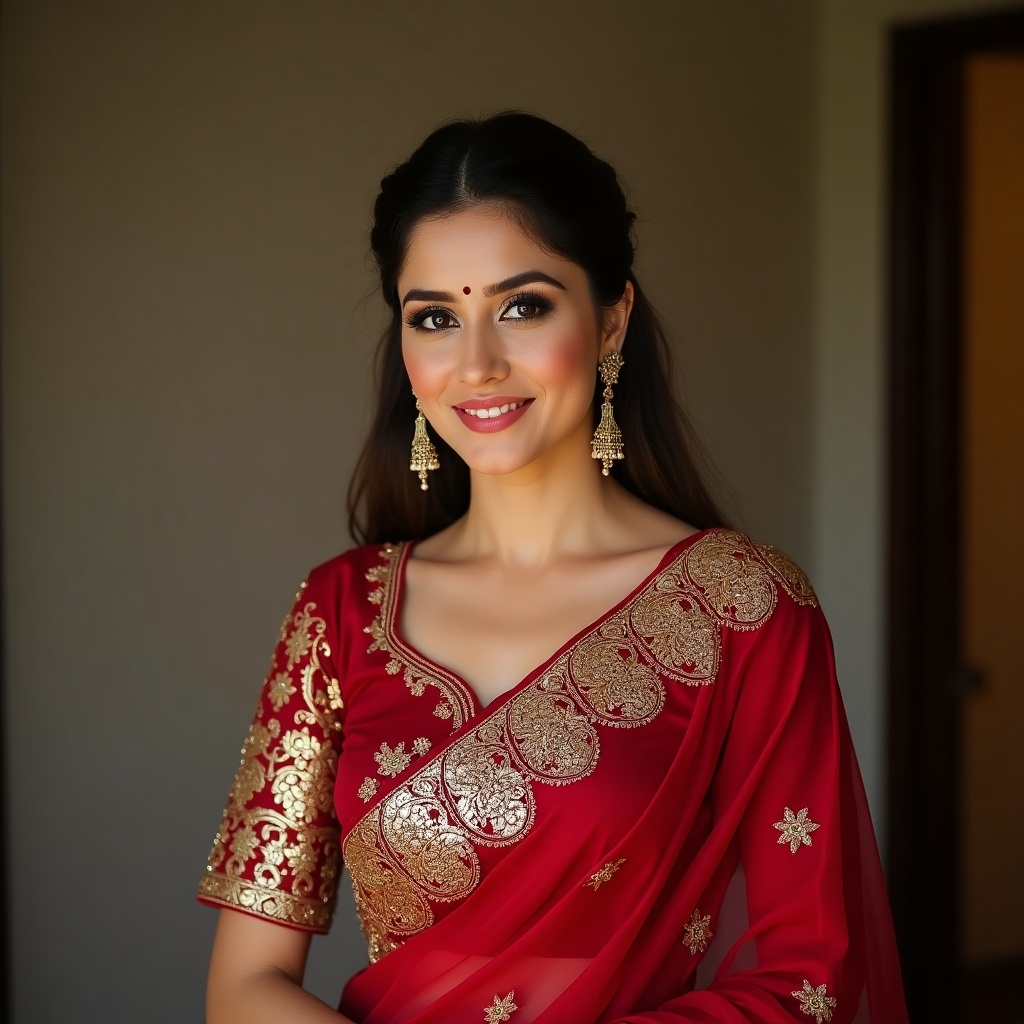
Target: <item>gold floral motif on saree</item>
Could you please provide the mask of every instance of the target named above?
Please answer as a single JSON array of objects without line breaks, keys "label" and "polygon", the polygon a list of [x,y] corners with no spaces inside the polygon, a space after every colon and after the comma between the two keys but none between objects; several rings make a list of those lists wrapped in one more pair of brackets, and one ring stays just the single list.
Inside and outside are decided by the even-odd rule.
[{"label": "gold floral motif on saree", "polygon": [[[522,840],[537,816],[535,785],[569,785],[594,773],[600,758],[599,727],[636,728],[655,720],[665,703],[665,683],[713,684],[719,668],[722,629],[754,630],[766,622],[777,604],[777,573],[747,536],[719,529],[706,534],[683,551],[618,609],[538,672],[537,677],[398,786],[364,816],[343,845],[372,962],[433,922],[430,901],[451,902],[468,897],[480,880],[480,863],[475,847],[502,847]],[[397,658],[387,623],[393,607],[392,576],[401,549],[388,547],[386,564],[371,577],[384,585],[373,596],[383,611],[369,631],[375,640],[370,650],[383,649],[393,657],[394,671],[412,671]],[[427,680],[414,672],[405,681]]]},{"label": "gold floral motif on saree", "polygon": [[625,862],[627,858],[621,858],[613,862],[607,862],[584,883],[584,887],[591,887],[595,892],[599,889],[601,885],[611,881],[613,876]]},{"label": "gold floral motif on saree", "polygon": [[692,955],[704,952],[713,935],[710,925],[710,915],[701,916],[699,910],[695,909],[683,933],[683,944],[688,947]]},{"label": "gold floral motif on saree", "polygon": [[827,986],[824,984],[814,987],[805,979],[801,990],[794,991],[790,994],[800,1002],[800,1008],[803,1013],[814,1017],[816,1024],[824,1024],[832,1019],[832,1012],[837,1004],[837,999],[827,996]]},{"label": "gold floral motif on saree", "polygon": [[432,713],[437,717],[451,720],[451,731],[456,732],[473,713],[472,697],[458,678],[425,659],[401,640],[396,631],[394,620],[397,598],[397,567],[404,556],[405,546],[387,544],[379,551],[383,562],[366,572],[366,580],[377,585],[368,593],[368,601],[381,609],[365,631],[372,639],[366,653],[381,651],[388,656],[386,671],[391,675],[400,674],[412,695],[423,696],[428,685],[437,689],[442,696]]},{"label": "gold floral motif on saree", "polygon": [[393,749],[385,741],[381,744],[380,748],[374,755],[374,759],[379,766],[378,773],[383,776],[395,777],[405,770],[411,762],[413,754],[405,751],[405,744],[402,740]]},{"label": "gold floral motif on saree", "polygon": [[811,834],[820,828],[819,824],[809,819],[809,808],[805,807],[795,814],[789,807],[784,807],[783,820],[773,823],[773,827],[781,832],[777,841],[779,845],[789,844],[791,853],[795,854],[801,845],[809,847],[813,845]]},{"label": "gold floral motif on saree", "polygon": [[[284,671],[274,671],[274,664],[264,686],[269,703],[277,713],[298,690],[294,683],[301,680],[302,704],[285,730],[277,718],[264,723],[262,702],[244,743],[239,769],[199,889],[199,894],[223,905],[314,930],[327,930],[335,902],[339,852],[339,829],[334,821],[333,794],[337,752],[325,738],[340,727],[335,712],[341,708],[340,690],[323,666],[330,653],[324,620],[315,615],[315,603],[308,602],[286,618],[279,636],[287,657]],[[248,808],[253,797],[266,791],[273,806]],[[330,827],[314,827],[315,820],[331,820]]]},{"label": "gold floral motif on saree", "polygon": [[512,1015],[519,1007],[513,1002],[515,993],[513,989],[502,999],[495,993],[492,1005],[486,1008],[484,1012],[484,1024],[501,1024],[510,1020]]}]

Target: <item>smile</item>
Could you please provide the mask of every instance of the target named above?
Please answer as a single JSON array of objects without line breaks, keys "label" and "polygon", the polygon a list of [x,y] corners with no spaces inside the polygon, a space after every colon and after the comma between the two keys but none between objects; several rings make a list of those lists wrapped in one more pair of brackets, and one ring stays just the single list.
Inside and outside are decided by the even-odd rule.
[{"label": "smile", "polygon": [[525,404],[525,400],[520,402],[508,403],[484,409],[474,409],[470,408],[460,410],[470,415],[479,418],[494,418],[519,408]]},{"label": "smile", "polygon": [[[531,398],[516,398],[501,396],[490,400],[484,399],[474,399],[452,407],[465,426],[476,432],[494,432],[502,430],[511,425],[523,416],[534,400]],[[486,403],[493,401],[493,405]]]}]

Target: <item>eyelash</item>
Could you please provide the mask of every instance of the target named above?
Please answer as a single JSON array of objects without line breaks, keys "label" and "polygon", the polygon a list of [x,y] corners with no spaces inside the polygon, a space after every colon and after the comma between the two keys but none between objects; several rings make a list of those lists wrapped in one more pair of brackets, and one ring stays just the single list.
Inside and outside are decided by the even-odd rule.
[{"label": "eyelash", "polygon": [[[535,293],[525,292],[514,295],[503,304],[500,315],[502,317],[511,309],[518,306],[531,306],[536,307],[537,312],[530,317],[516,317],[512,320],[527,322],[540,318],[550,312],[553,308],[553,303],[545,297]],[[413,329],[429,333],[446,330],[450,328],[430,329],[423,327],[424,322],[432,316],[437,315],[443,315],[456,319],[453,313],[445,307],[433,306],[418,311],[412,314],[404,320],[405,325]]]}]

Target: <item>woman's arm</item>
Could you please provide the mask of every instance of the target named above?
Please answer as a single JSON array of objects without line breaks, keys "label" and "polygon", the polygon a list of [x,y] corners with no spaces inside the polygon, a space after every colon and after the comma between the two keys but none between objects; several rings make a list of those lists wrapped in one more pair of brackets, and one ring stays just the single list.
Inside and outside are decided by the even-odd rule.
[{"label": "woman's arm", "polygon": [[354,1024],[350,1020],[301,987],[311,937],[310,933],[272,923],[247,914],[231,910],[222,910],[219,917],[208,977],[206,1005],[207,1024],[318,1024]]}]

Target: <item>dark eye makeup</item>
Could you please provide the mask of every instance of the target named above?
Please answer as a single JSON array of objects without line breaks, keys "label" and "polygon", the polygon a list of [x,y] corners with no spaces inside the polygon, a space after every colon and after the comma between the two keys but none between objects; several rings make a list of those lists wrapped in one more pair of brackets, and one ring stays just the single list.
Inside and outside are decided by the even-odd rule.
[{"label": "dark eye makeup", "polygon": [[[523,322],[535,320],[549,313],[553,308],[553,303],[547,297],[531,292],[522,292],[512,296],[501,305],[499,319],[509,322]],[[457,318],[448,308],[437,306],[430,306],[414,312],[404,319],[405,325],[411,329],[432,332],[446,330],[459,325]]]}]

